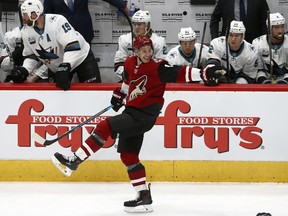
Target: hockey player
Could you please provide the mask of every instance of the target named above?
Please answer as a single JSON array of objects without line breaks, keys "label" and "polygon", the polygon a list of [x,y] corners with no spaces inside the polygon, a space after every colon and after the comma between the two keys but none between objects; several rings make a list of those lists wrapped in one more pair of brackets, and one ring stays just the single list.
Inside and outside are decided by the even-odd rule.
[{"label": "hockey player", "polygon": [[[124,98],[126,98],[125,110],[119,115],[114,116],[101,121],[91,135],[72,156],[66,156],[56,152],[52,160],[58,169],[66,175],[70,175],[72,171],[77,169],[78,165],[88,158],[92,154],[98,151],[103,145],[109,136],[114,138],[119,135],[118,147],[117,151],[120,153],[120,157],[127,169],[130,180],[137,193],[137,199],[124,202],[125,211],[130,212],[148,212],[152,211],[152,201],[150,187],[146,185],[146,179],[145,168],[139,160],[139,155],[145,132],[149,131],[154,125],[162,107],[164,102],[163,96],[167,82],[185,82],[198,81],[202,78],[207,85],[213,85],[217,84],[217,78],[224,73],[222,68],[212,67],[202,70],[186,66],[171,66],[164,60],[157,61],[152,59],[153,53],[152,41],[146,36],[141,36],[136,38],[133,44],[134,48],[135,56],[128,57],[124,64],[124,81],[121,88],[119,87],[114,90],[111,101],[113,108],[116,112],[122,107]],[[64,170],[63,165],[66,167]]]},{"label": "hockey player", "polygon": [[227,50],[226,44],[226,38],[223,36],[213,39],[210,43],[210,47],[209,52],[211,56],[209,58],[207,64],[217,65],[221,65],[227,68],[227,51],[228,50],[228,57],[229,67],[228,70],[230,71],[225,74],[227,79],[222,81],[223,82],[235,83],[240,84],[248,84],[255,83],[255,79],[257,74],[258,65],[258,61],[259,62],[257,53],[254,47],[244,39],[245,37],[245,27],[242,21],[231,21],[230,26],[228,37],[228,48]]},{"label": "hockey player", "polygon": [[[2,54],[6,55],[1,64],[1,69],[7,73],[6,80],[5,78],[4,82],[8,82],[12,81],[16,83],[19,82],[26,82],[30,83],[35,82],[48,82],[48,69],[42,62],[37,59],[37,63],[34,67],[29,69],[30,73],[27,75],[27,68],[22,67],[23,61],[22,50],[23,52],[23,46],[21,34],[21,30],[22,26],[20,26],[12,29],[12,30],[5,33],[5,49]],[[22,77],[23,76],[23,80]]]},{"label": "hockey player", "polygon": [[5,44],[4,48],[1,53],[1,59],[2,57],[1,64],[1,69],[6,73],[10,73],[14,66],[14,64],[19,66],[22,65],[23,61],[22,53],[21,36],[20,27],[16,27],[10,31],[6,32],[4,36],[4,44]]},{"label": "hockey player", "polygon": [[37,63],[36,58],[40,59],[55,75],[56,86],[64,90],[68,90],[70,87],[70,82],[74,73],[76,73],[80,82],[101,82],[100,74],[97,63],[91,50],[90,51],[90,46],[79,33],[75,31],[73,27],[69,23],[66,18],[61,15],[51,14],[43,14],[43,4],[38,0],[25,0],[21,7],[21,12],[23,19],[24,26],[21,31],[24,45],[23,55],[25,58],[23,65],[27,70]]},{"label": "hockey player", "polygon": [[[268,40],[267,35],[263,35],[253,40],[252,44],[254,45],[258,52],[259,58],[260,59],[259,64],[259,68],[257,76],[257,82],[265,84],[266,83],[271,83],[271,78],[273,78],[276,84],[288,84],[288,52],[287,48],[288,44],[288,37],[285,33],[285,24],[286,26],[285,18],[281,14],[277,12],[278,13],[271,13],[270,16],[271,45],[271,49],[272,57],[271,55],[272,71],[273,77],[269,76],[271,75],[270,66],[270,54]],[[268,25],[268,19],[267,21],[267,27]]]},{"label": "hockey player", "polygon": [[[140,36],[147,36],[151,39],[153,43],[154,53],[153,58],[164,58],[167,53],[167,49],[166,45],[165,38],[159,36],[155,33],[153,33],[151,26],[151,14],[147,11],[138,10],[132,17],[133,28],[134,30],[133,34],[133,38]],[[118,49],[115,54],[114,63],[114,70],[119,82],[123,81],[122,80],[122,74],[124,69],[123,65],[127,57],[133,55],[132,44],[132,33],[128,33],[120,36],[118,40]]]},{"label": "hockey player", "polygon": [[199,68],[206,65],[207,60],[208,56],[208,50],[209,50],[208,46],[204,45],[203,44],[201,56],[200,65],[198,65],[200,51],[201,45],[200,43],[196,43],[196,35],[192,28],[188,27],[189,28],[181,28],[179,34],[178,32],[178,37],[179,45],[171,49],[168,53],[166,57],[166,60],[172,65],[186,65]]}]

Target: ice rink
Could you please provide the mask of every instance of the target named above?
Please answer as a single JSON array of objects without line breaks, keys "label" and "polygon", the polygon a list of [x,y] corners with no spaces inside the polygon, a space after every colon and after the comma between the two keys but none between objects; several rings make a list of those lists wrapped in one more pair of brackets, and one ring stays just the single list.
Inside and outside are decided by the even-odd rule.
[{"label": "ice rink", "polygon": [[[151,187],[154,212],[145,214],[156,216],[174,216],[178,215],[185,216],[253,216],[260,212],[269,212],[273,216],[288,216],[288,184],[256,183],[247,184],[237,183],[171,183],[153,182]],[[14,182],[0,182],[0,216],[107,216],[140,215],[136,213],[130,214],[123,211],[123,201],[135,198],[135,192],[129,183],[50,183],[28,182],[24,183]]]}]

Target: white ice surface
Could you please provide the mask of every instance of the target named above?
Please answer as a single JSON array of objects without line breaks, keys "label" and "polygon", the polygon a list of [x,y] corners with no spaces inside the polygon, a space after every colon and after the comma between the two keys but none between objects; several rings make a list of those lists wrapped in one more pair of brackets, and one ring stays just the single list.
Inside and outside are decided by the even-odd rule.
[{"label": "white ice surface", "polygon": [[[237,183],[171,183],[153,182],[151,187],[154,212],[145,214],[153,216],[220,216],[255,216],[260,212],[269,212],[274,216],[288,216],[288,184],[256,183],[247,184]],[[15,182],[0,182],[0,216],[107,216],[140,215],[123,212],[123,201],[135,198],[135,193],[129,183],[49,183],[29,182],[25,183]]]}]

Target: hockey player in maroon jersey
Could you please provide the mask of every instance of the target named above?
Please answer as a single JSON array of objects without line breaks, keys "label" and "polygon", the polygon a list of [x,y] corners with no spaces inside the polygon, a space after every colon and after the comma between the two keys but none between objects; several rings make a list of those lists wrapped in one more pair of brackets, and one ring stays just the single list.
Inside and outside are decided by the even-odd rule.
[{"label": "hockey player in maroon jersey", "polygon": [[154,125],[162,107],[164,102],[163,96],[167,82],[176,82],[183,83],[203,80],[206,85],[216,85],[219,77],[225,73],[221,68],[215,66],[206,68],[202,71],[196,68],[192,68],[188,66],[170,66],[166,60],[151,60],[153,53],[152,41],[147,36],[141,36],[136,38],[133,44],[135,55],[127,58],[124,65],[125,70],[123,79],[124,81],[121,88],[119,87],[114,90],[111,101],[113,108],[116,112],[125,104],[123,102],[126,97],[125,110],[120,114],[101,121],[91,135],[72,156],[66,156],[57,152],[52,159],[53,163],[58,167],[60,171],[67,175],[67,172],[63,172],[63,165],[71,172],[77,169],[78,165],[88,158],[92,154],[98,151],[103,145],[109,136],[114,137],[119,136],[117,151],[120,153],[120,157],[127,169],[130,180],[137,193],[136,199],[124,202],[125,211],[130,212],[152,212],[152,201],[150,189],[150,184],[146,186],[146,177],[145,168],[139,160],[139,155],[143,141],[144,133],[150,130]]}]

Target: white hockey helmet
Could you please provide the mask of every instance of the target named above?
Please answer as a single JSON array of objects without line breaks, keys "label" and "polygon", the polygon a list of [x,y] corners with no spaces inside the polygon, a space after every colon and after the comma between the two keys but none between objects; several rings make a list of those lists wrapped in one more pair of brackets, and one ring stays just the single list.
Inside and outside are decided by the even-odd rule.
[{"label": "white hockey helmet", "polygon": [[[27,13],[29,17],[30,20],[35,22],[43,13],[43,6],[40,0],[25,0],[21,6],[21,11],[22,17],[24,13]],[[34,20],[33,18],[32,20],[31,15],[34,11],[35,12],[37,16]]]},{"label": "white hockey helmet", "polygon": [[143,22],[147,24],[151,22],[151,16],[149,12],[149,11],[138,10],[137,13],[136,11],[132,17],[132,22],[139,23],[139,22]]},{"label": "white hockey helmet", "polygon": [[229,32],[232,33],[245,34],[246,30],[246,29],[242,21],[237,21],[233,20],[233,22],[232,20],[230,24],[230,28]]},{"label": "white hockey helmet", "polygon": [[[278,12],[274,13],[271,13],[270,16],[270,25],[271,27],[275,25],[279,25],[284,24],[286,23],[285,19],[282,14],[281,14]],[[268,18],[266,21],[266,25],[268,26]]]},{"label": "white hockey helmet", "polygon": [[196,39],[196,34],[191,27],[186,27],[188,28],[181,28],[179,33],[178,34],[178,40],[181,41],[191,41]]}]

